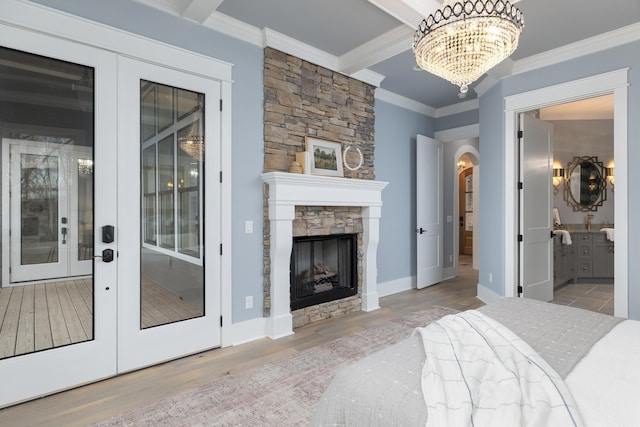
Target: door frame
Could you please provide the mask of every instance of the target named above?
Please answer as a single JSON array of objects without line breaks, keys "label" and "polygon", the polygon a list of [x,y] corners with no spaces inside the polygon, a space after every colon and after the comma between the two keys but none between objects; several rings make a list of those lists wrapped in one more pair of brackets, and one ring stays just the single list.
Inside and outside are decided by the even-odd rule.
[{"label": "door frame", "polygon": [[623,195],[616,198],[614,223],[616,227],[615,276],[614,299],[614,316],[628,318],[628,312],[628,129],[628,67],[617,70],[505,97],[504,170],[503,190],[505,197],[504,213],[505,223],[504,259],[505,297],[517,296],[518,263],[517,250],[518,219],[517,198],[517,152],[516,148],[518,124],[518,115],[524,112],[545,107],[608,94],[614,94],[614,154],[616,173],[616,195]]}]

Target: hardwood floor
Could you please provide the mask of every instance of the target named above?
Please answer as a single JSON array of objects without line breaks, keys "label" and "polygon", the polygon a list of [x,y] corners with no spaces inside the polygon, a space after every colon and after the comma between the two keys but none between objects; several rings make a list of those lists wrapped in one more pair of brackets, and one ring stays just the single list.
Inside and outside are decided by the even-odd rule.
[{"label": "hardwood floor", "polygon": [[401,316],[437,305],[463,310],[483,306],[482,302],[476,298],[477,272],[471,269],[469,257],[461,257],[460,276],[421,290],[411,290],[381,298],[380,302],[381,308],[372,312],[360,312],[318,322],[296,329],[294,335],[276,340],[266,338],[238,346],[212,350],[63,392],[43,398],[0,410],[0,426],[83,426],[136,407],[211,381],[232,373],[269,362],[379,324]]}]

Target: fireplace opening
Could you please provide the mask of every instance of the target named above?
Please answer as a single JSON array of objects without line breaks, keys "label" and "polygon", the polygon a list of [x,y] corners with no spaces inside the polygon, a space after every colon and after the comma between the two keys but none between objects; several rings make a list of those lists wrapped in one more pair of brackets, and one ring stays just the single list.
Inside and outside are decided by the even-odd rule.
[{"label": "fireplace opening", "polygon": [[351,296],[357,294],[357,234],[342,234],[338,235],[294,237],[291,259],[291,300],[290,305],[291,311]]}]

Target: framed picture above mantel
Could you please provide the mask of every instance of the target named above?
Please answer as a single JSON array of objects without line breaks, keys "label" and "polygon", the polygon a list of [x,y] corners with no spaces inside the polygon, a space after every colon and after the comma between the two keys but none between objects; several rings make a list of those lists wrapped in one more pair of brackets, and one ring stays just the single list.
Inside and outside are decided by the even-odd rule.
[{"label": "framed picture above mantel", "polygon": [[306,150],[309,157],[309,173],[313,175],[318,175],[343,177],[343,171],[341,143],[318,139],[313,137],[305,136]]}]

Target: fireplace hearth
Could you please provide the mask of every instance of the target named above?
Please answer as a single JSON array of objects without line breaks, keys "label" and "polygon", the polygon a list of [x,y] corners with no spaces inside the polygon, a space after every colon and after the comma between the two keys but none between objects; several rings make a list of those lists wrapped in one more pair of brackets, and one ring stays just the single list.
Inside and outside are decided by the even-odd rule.
[{"label": "fireplace hearth", "polygon": [[291,291],[290,306],[291,310],[295,310],[348,297],[357,294],[357,234],[340,234],[338,235],[314,236],[294,237],[291,259]]}]

